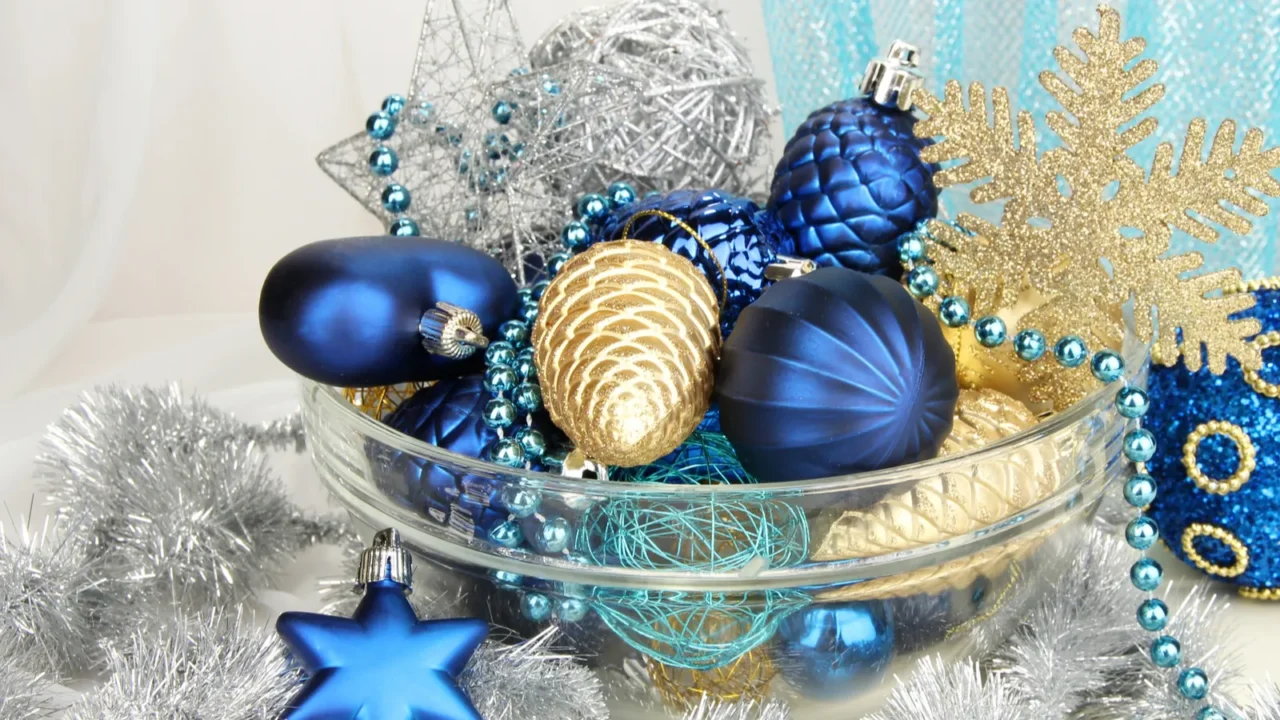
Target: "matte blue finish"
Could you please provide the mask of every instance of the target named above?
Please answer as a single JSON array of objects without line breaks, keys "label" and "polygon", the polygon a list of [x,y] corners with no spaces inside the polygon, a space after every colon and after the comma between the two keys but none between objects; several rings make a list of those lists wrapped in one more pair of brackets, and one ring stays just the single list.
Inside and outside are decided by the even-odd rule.
[{"label": "matte blue finish", "polygon": [[321,241],[301,247],[282,258],[264,279],[259,306],[260,326],[267,345],[282,362],[296,372],[319,382],[346,387],[365,387],[437,379],[460,374],[482,361],[482,353],[462,362],[428,353],[422,346],[418,326],[422,313],[441,300],[470,310],[480,317],[487,337],[494,338],[500,323],[513,316],[518,306],[516,285],[499,261],[461,244],[418,237],[384,236]]},{"label": "matte blue finish", "polygon": [[277,622],[277,632],[309,677],[282,717],[299,720],[482,720],[480,715],[457,684],[457,676],[489,633],[488,622],[473,618],[419,621],[405,595],[405,586],[389,580],[369,584],[353,618],[298,612],[282,613]]},{"label": "matte blue finish", "polygon": [[[713,189],[709,190],[679,190],[646,198],[615,212],[605,220],[594,240],[619,240],[628,221],[637,213],[655,210],[673,215],[692,227],[711,249],[711,254],[679,225],[659,216],[647,216],[636,219],[627,234],[630,238],[660,242],[678,254],[692,261],[706,276],[718,300],[722,300],[721,325],[722,336],[729,336],[741,310],[758,298],[766,285],[763,271],[780,254],[786,254],[793,249],[785,231],[770,214],[764,213],[751,200]],[[720,267],[724,269],[729,295],[723,297]]]},{"label": "matte blue finish", "polygon": [[894,654],[894,631],[892,614],[882,602],[854,603],[816,605],[791,615],[779,624],[772,651],[773,660],[784,678],[807,697],[822,699],[838,699],[856,695],[879,682]]},{"label": "matte blue finish", "polygon": [[840,268],[823,268],[807,275],[778,282],[742,313],[735,333],[724,343],[715,396],[720,408],[722,430],[733,445],[744,467],[759,480],[769,482],[814,478],[890,467],[935,457],[950,429],[958,395],[954,356],[930,311],[893,280]]},{"label": "matte blue finish", "polygon": [[899,278],[901,274],[897,237],[914,229],[919,221],[936,216],[938,191],[931,178],[935,167],[920,161],[919,152],[929,141],[914,137],[915,118],[909,113],[879,106],[862,97],[836,102],[809,115],[786,146],[775,171],[768,208],[773,211],[796,243],[796,253],[826,266],[838,266]]}]

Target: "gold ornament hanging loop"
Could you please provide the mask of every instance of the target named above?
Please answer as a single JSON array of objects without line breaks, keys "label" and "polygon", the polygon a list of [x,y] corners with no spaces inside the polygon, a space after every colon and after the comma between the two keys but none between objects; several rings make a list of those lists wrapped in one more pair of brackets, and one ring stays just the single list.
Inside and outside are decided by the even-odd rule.
[{"label": "gold ornament hanging loop", "polygon": [[659,217],[675,224],[686,232],[707,252],[708,256],[715,265],[720,279],[720,292],[718,300],[719,309],[723,310],[728,294],[727,275],[721,263],[708,243],[701,237],[699,233],[683,220],[672,214],[661,210],[652,209],[639,211],[629,217],[623,228],[621,237],[616,240],[634,240],[630,236],[630,231],[634,223],[638,218],[647,217]]}]

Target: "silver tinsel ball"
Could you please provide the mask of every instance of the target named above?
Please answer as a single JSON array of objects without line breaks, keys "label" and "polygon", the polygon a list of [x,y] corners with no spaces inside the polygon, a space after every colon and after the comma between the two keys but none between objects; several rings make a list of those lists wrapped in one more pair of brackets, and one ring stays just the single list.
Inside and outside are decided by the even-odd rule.
[{"label": "silver tinsel ball", "polygon": [[194,609],[234,602],[249,596],[255,587],[266,585],[294,552],[315,542],[337,540],[347,533],[341,522],[306,515],[288,498],[279,479],[269,470],[261,443],[297,444],[289,427],[248,425],[194,397],[184,397],[177,388],[107,388],[91,391],[51,426],[45,439],[38,470],[61,517],[78,526],[75,534],[100,576],[112,581],[103,591],[122,606],[135,607],[148,602],[175,603]]},{"label": "silver tinsel ball", "polygon": [[574,657],[552,650],[559,632],[552,628],[529,640],[513,645],[505,645],[490,638],[481,646],[459,678],[460,684],[485,720],[592,720],[609,717],[602,686],[597,676]]},{"label": "silver tinsel ball", "polygon": [[48,685],[40,674],[33,673],[23,666],[19,657],[0,649],[0,718],[7,720],[32,720],[49,717],[53,709],[49,700]]},{"label": "silver tinsel ball", "polygon": [[939,656],[929,656],[920,661],[915,672],[908,681],[895,687],[883,710],[871,716],[869,720],[1034,720],[1055,716],[1042,716],[1034,714],[1031,707],[1010,688],[1000,674],[984,674],[974,661],[946,662]]},{"label": "silver tinsel ball", "polygon": [[790,716],[789,706],[779,701],[772,701],[762,704],[749,700],[744,700],[730,703],[711,699],[704,694],[698,705],[687,712],[682,720],[788,720]]},{"label": "silver tinsel ball", "polygon": [[1265,683],[1254,685],[1251,689],[1254,708],[1254,716],[1259,720],[1280,720],[1280,687],[1273,681],[1269,680]]},{"label": "silver tinsel ball", "polygon": [[602,115],[590,118],[577,130],[601,144],[593,182],[599,189],[618,179],[630,180],[639,191],[713,187],[744,196],[758,189],[764,168],[755,167],[768,146],[768,124],[773,111],[765,99],[763,81],[755,77],[745,47],[729,28],[722,15],[700,0],[632,0],[573,13],[544,35],[530,49],[530,61],[535,70],[580,60],[618,71],[642,84],[641,96],[624,117]]}]

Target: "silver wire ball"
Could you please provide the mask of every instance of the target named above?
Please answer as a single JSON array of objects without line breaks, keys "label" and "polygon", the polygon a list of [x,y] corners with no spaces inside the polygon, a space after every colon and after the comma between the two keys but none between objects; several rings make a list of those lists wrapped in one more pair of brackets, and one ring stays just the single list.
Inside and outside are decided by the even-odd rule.
[{"label": "silver wire ball", "polygon": [[530,63],[536,70],[581,60],[614,69],[642,84],[642,93],[625,117],[595,117],[603,130],[595,139],[603,145],[593,173],[600,189],[617,179],[629,180],[640,191],[667,191],[681,187],[712,187],[747,196],[763,181],[763,169],[756,166],[768,144],[768,123],[774,111],[765,98],[763,81],[755,77],[746,49],[719,13],[700,0],[632,0],[619,4],[572,13],[544,35],[530,49]]}]

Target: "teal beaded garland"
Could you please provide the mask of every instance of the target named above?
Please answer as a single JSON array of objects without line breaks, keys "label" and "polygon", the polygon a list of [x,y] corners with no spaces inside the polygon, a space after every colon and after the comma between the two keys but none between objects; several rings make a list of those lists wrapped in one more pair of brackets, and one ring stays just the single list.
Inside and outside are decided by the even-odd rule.
[{"label": "teal beaded garland", "polygon": [[560,622],[567,623],[576,623],[582,621],[586,616],[589,610],[588,604],[583,600],[579,598],[568,597],[560,599],[555,605],[554,612],[555,616]]},{"label": "teal beaded garland", "polygon": [[498,524],[491,529],[488,536],[491,541],[504,547],[510,548],[514,548],[520,545],[524,541],[523,533],[518,523],[507,521]]},{"label": "teal beaded garland", "polygon": [[489,459],[498,464],[508,467],[515,468],[520,467],[524,464],[525,458],[523,447],[516,439],[507,437],[496,440],[489,450]]},{"label": "teal beaded garland", "polygon": [[533,489],[506,485],[501,490],[499,496],[500,501],[510,514],[521,519],[532,516],[538,511],[541,501],[541,496],[539,492]]},{"label": "teal beaded garland", "polygon": [[1140,515],[1129,522],[1126,528],[1126,539],[1129,545],[1138,550],[1145,550],[1151,547],[1158,538],[1157,524],[1148,516]]},{"label": "teal beaded garland", "polygon": [[1138,623],[1143,629],[1153,633],[1163,630],[1167,624],[1169,612],[1166,604],[1158,598],[1149,598],[1139,605],[1136,615]]},{"label": "teal beaded garland", "polygon": [[602,195],[592,192],[581,197],[577,204],[577,215],[583,220],[593,223],[602,221],[608,214],[611,208],[608,200]]},{"label": "teal beaded garland", "polygon": [[536,541],[537,546],[543,553],[556,554],[562,552],[568,547],[572,535],[569,523],[564,517],[549,517],[538,530]]},{"label": "teal beaded garland", "polygon": [[[512,398],[517,408],[522,412],[527,413],[531,413],[539,411],[542,407],[542,398],[540,388],[537,384],[525,382],[515,387],[512,396]],[[515,372],[513,368],[512,372],[514,377]]]},{"label": "teal beaded garland", "polygon": [[399,94],[392,94],[385,97],[381,105],[381,111],[391,116],[397,116],[405,106],[406,100],[404,96]]},{"label": "teal beaded garland", "polygon": [[1149,399],[1146,392],[1139,388],[1131,387],[1124,387],[1116,395],[1115,404],[1119,413],[1126,418],[1135,419],[1142,417],[1150,407]]},{"label": "teal beaded garland", "polygon": [[524,451],[526,457],[537,460],[546,452],[546,441],[542,433],[533,427],[524,427],[516,432],[515,438],[521,445]]},{"label": "teal beaded garland", "polygon": [[486,425],[495,429],[501,429],[509,427],[515,422],[517,415],[516,407],[510,400],[500,397],[495,397],[485,405],[483,419]]},{"label": "teal beaded garland", "polygon": [[940,281],[938,274],[931,266],[921,265],[915,268],[908,274],[907,287],[913,296],[921,299],[929,297],[937,292]]},{"label": "teal beaded garland", "polygon": [[394,133],[396,124],[394,118],[387,113],[380,111],[369,116],[366,122],[366,131],[369,136],[376,140],[385,140],[391,137]]},{"label": "teal beaded garland", "polygon": [[384,177],[390,175],[395,172],[398,168],[399,159],[395,151],[388,147],[380,145],[370,154],[368,161],[370,171],[375,175]]},{"label": "teal beaded garland", "polygon": [[940,304],[938,313],[942,323],[948,327],[955,328],[967,325],[972,317],[969,303],[963,297],[951,296],[944,299]]},{"label": "teal beaded garland", "polygon": [[1145,463],[1154,456],[1156,449],[1155,439],[1151,432],[1143,428],[1139,428],[1126,434],[1123,443],[1123,452],[1128,459],[1136,463]]},{"label": "teal beaded garland", "polygon": [[388,228],[389,234],[396,236],[418,236],[420,233],[419,227],[415,221],[410,218],[404,217],[398,217]]},{"label": "teal beaded garland", "polygon": [[550,615],[552,609],[550,600],[544,595],[537,593],[527,593],[521,600],[521,610],[525,617],[535,622],[541,622],[547,619]]},{"label": "teal beaded garland", "polygon": [[515,349],[511,344],[505,341],[495,341],[488,346],[485,356],[486,362],[491,365],[510,365],[514,364],[517,356]]},{"label": "teal beaded garland", "polygon": [[1126,483],[1124,490],[1124,495],[1127,502],[1134,507],[1142,508],[1150,504],[1155,498],[1157,494],[1157,486],[1153,477],[1146,474],[1137,474],[1130,478]]},{"label": "teal beaded garland", "polygon": [[532,284],[531,289],[532,299],[536,301],[541,299],[549,286],[550,282],[546,280],[541,280]]},{"label": "teal beaded garland", "polygon": [[548,257],[546,261],[546,268],[549,276],[554,277],[559,273],[564,264],[570,259],[571,255],[567,253],[556,253]]},{"label": "teal beaded garland", "polygon": [[1158,588],[1162,579],[1162,569],[1158,562],[1145,556],[1135,562],[1131,568],[1130,573],[1131,581],[1137,589],[1147,592],[1151,592]]},{"label": "teal beaded garland", "polygon": [[900,259],[904,262],[913,262],[921,260],[925,254],[925,243],[922,237],[918,233],[912,232],[901,235],[897,242],[897,248]]},{"label": "teal beaded garland", "polygon": [[1047,349],[1047,340],[1042,332],[1034,329],[1025,329],[1018,332],[1013,338],[1013,348],[1016,355],[1024,361],[1033,362],[1043,356]]},{"label": "teal beaded garland", "polygon": [[561,232],[561,241],[564,246],[572,250],[580,249],[586,247],[590,240],[591,236],[590,229],[583,222],[575,220],[568,223],[564,226]]},{"label": "teal beaded garland", "polygon": [[610,184],[606,192],[608,199],[615,208],[619,208],[627,206],[636,201],[637,197],[636,190],[629,184],[621,181]]},{"label": "teal beaded garland", "polygon": [[529,302],[522,305],[518,312],[518,316],[519,320],[527,324],[531,325],[536,321],[538,310],[538,305],[534,302]]},{"label": "teal beaded garland", "polygon": [[996,316],[986,316],[977,320],[974,325],[974,335],[980,344],[988,348],[994,348],[1003,344],[1007,338],[1007,329],[1003,320]]},{"label": "teal beaded garland", "polygon": [[510,320],[503,323],[499,326],[499,334],[508,342],[517,347],[522,347],[528,343],[529,339],[529,328],[527,324],[519,321]]},{"label": "teal beaded garland", "polygon": [[1067,368],[1080,367],[1088,358],[1088,349],[1084,340],[1076,335],[1068,335],[1058,340],[1054,347],[1055,358],[1060,365]]},{"label": "teal beaded garland", "polygon": [[394,183],[384,188],[381,194],[381,203],[385,210],[397,213],[406,211],[409,207],[411,202],[411,195],[408,189],[401,185]]},{"label": "teal beaded garland", "polygon": [[512,104],[504,100],[501,100],[495,103],[491,111],[494,120],[498,123],[504,125],[510,123],[513,116],[515,109]]},{"label": "teal beaded garland", "polygon": [[1222,713],[1214,708],[1206,706],[1197,713],[1196,720],[1228,720],[1228,718]]},{"label": "teal beaded garland", "polygon": [[493,364],[486,370],[484,383],[486,390],[493,394],[503,393],[513,390],[518,382],[517,374],[514,368],[506,364]]},{"label": "teal beaded garland", "polygon": [[1208,694],[1208,679],[1205,671],[1197,667],[1190,667],[1183,670],[1178,677],[1177,685],[1180,693],[1188,699],[1195,700],[1203,699]]},{"label": "teal beaded garland", "polygon": [[1181,650],[1180,643],[1173,637],[1166,634],[1155,639],[1151,644],[1150,655],[1153,662],[1158,666],[1164,668],[1170,668],[1177,665],[1181,657]]},{"label": "teal beaded garland", "polygon": [[1124,363],[1119,354],[1111,350],[1105,349],[1096,353],[1091,360],[1091,370],[1095,378],[1107,385],[1123,376],[1124,370]]}]

